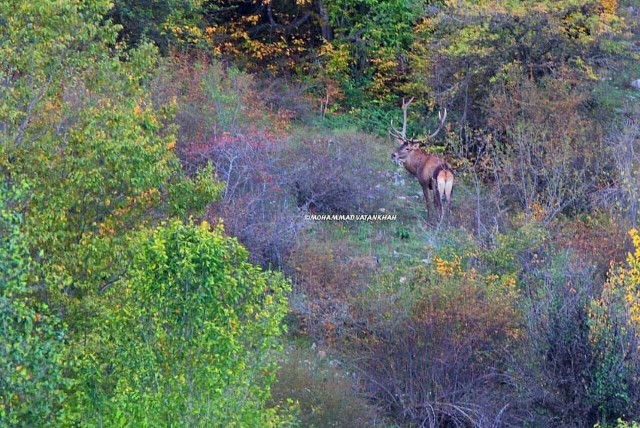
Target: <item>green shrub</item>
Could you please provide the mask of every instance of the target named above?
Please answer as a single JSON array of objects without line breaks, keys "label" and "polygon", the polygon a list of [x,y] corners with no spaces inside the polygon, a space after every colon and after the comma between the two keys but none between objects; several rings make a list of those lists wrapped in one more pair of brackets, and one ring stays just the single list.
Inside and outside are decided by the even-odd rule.
[{"label": "green shrub", "polygon": [[25,239],[20,230],[21,218],[10,206],[10,199],[20,195],[24,189],[8,192],[5,185],[0,184],[0,330],[2,334],[2,344],[0,348],[0,426],[6,427],[43,426],[58,426],[61,407],[64,397],[65,380],[63,375],[64,329],[57,317],[51,314],[47,306],[39,302],[36,296],[40,284],[34,270],[35,265],[29,255]]},{"label": "green shrub", "polygon": [[171,426],[214,426],[218,427],[279,426],[288,425],[290,418],[280,415],[278,409],[265,407],[276,368],[273,353],[280,350],[279,337],[283,331],[282,319],[286,312],[288,284],[280,275],[263,271],[247,262],[248,253],[235,240],[223,236],[221,228],[211,230],[206,222],[199,227],[173,222],[153,230],[143,231],[135,238],[131,255],[132,263],[126,278],[109,290],[110,309],[101,325],[86,343],[74,343],[84,351],[79,376],[83,385],[77,392],[77,411],[83,426],[124,426],[131,424],[142,427]]}]

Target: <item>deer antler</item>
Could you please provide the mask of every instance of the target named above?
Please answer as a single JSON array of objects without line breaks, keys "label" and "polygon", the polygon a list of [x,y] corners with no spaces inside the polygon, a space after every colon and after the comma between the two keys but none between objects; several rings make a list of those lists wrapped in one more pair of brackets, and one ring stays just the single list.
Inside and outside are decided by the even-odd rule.
[{"label": "deer antler", "polygon": [[439,111],[438,116],[439,120],[439,124],[436,130],[427,137],[429,139],[434,138],[442,129],[445,123],[447,115],[447,111],[445,107],[444,111]]},{"label": "deer antler", "polygon": [[[403,141],[404,142],[408,141],[407,136],[406,138],[408,109],[410,104],[414,101],[414,96],[407,100],[403,97],[402,102],[403,121],[402,130],[399,130],[393,126],[393,121],[391,121],[389,132],[390,135]],[[445,107],[443,110],[439,111],[438,116],[439,123],[437,129],[429,135],[426,139],[431,139],[435,137],[442,129],[446,121],[447,114],[447,110]]]},{"label": "deer antler", "polygon": [[407,114],[409,105],[413,102],[414,98],[415,97],[411,97],[408,101],[404,98],[402,99],[402,103],[403,121],[402,130],[400,131],[393,126],[393,121],[391,121],[391,128],[389,131],[390,135],[405,141],[407,140],[406,136],[407,126]]},{"label": "deer antler", "polygon": [[402,131],[402,135],[406,140],[407,120],[407,114],[409,105],[413,102],[414,98],[415,97],[411,97],[407,102],[404,97],[402,100],[403,124]]},{"label": "deer antler", "polygon": [[396,128],[395,128],[393,124],[393,120],[391,120],[391,122],[390,127],[388,131],[390,136],[394,137],[395,138],[401,139],[403,138],[400,131]]}]

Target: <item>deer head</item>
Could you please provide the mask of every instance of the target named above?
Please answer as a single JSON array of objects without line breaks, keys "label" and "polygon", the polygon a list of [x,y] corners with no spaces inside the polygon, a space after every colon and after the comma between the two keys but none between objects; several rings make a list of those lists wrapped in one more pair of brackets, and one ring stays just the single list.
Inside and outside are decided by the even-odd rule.
[{"label": "deer head", "polygon": [[409,105],[411,104],[414,98],[413,97],[408,100],[403,99],[402,103],[403,121],[402,130],[399,130],[394,127],[392,122],[389,132],[391,136],[395,138],[400,145],[391,155],[392,161],[399,164],[402,164],[411,156],[412,152],[419,150],[422,143],[435,137],[441,130],[444,126],[446,120],[447,112],[446,108],[438,113],[439,120],[439,124],[436,130],[431,133],[425,140],[416,140],[413,138],[406,138],[407,124],[407,114]]}]

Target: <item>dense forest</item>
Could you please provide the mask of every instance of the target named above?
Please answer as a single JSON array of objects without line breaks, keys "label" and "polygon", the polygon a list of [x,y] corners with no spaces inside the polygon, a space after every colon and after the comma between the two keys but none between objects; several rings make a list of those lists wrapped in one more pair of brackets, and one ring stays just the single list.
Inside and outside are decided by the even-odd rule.
[{"label": "dense forest", "polygon": [[[640,426],[640,92],[640,3],[627,0],[0,0],[0,427],[545,427],[631,428]],[[399,145],[389,132],[402,126],[409,145],[446,160],[455,176],[451,202],[439,217],[416,180],[390,158]]]}]

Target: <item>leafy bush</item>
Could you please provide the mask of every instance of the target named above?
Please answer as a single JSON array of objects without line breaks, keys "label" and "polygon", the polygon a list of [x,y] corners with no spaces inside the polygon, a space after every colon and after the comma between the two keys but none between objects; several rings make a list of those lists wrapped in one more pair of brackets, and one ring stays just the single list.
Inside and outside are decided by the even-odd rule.
[{"label": "leafy bush", "polygon": [[[626,422],[621,419],[616,420],[616,425],[611,425],[612,427],[617,428],[639,428],[640,424],[639,423],[634,421],[630,422]],[[608,426],[606,425],[600,424],[596,424],[594,428],[604,428]]]},{"label": "leafy bush", "polygon": [[21,230],[21,218],[11,207],[11,199],[23,196],[24,189],[15,189],[9,192],[4,184],[0,184],[0,330],[2,334],[2,345],[0,349],[0,425],[4,427],[45,426],[57,426],[67,383],[63,375],[64,329],[57,317],[52,314],[47,306],[38,301],[37,294],[39,286],[33,263]]},{"label": "leafy bush", "polygon": [[481,2],[444,3],[443,7],[427,8],[424,19],[414,27],[415,38],[412,54],[412,68],[408,87],[412,92],[434,97],[434,93],[448,100],[447,104],[460,112],[465,121],[477,129],[487,122],[492,105],[487,102],[490,95],[500,93],[502,83],[518,85],[525,80],[535,82],[551,75],[584,86],[592,84],[599,68],[611,67],[622,55],[615,56],[610,54],[629,49],[630,39],[624,23],[617,14],[617,2],[590,0],[578,4],[571,0],[538,1],[534,9],[525,1],[492,0]]},{"label": "leafy bush", "polygon": [[[152,78],[156,65],[157,51],[147,43],[126,53],[121,46],[114,47],[117,28],[102,18],[110,6],[109,2],[99,1],[82,4],[73,1],[47,2],[20,1],[0,4],[0,15],[14,17],[1,27],[1,38],[21,47],[2,51],[0,68],[11,75],[2,86],[0,134],[3,141],[0,158],[0,171],[14,182],[26,181],[31,184],[29,203],[24,206],[25,236],[31,251],[42,251],[48,256],[41,260],[51,304],[66,314],[68,327],[82,331],[100,305],[93,306],[90,297],[122,274],[127,241],[124,236],[131,230],[170,215],[185,217],[202,209],[221,189],[209,176],[200,175],[194,180],[182,170],[175,152],[176,144],[168,106],[154,107],[146,85]],[[32,25],[38,26],[38,32],[24,30]]]},{"label": "leafy bush", "polygon": [[77,392],[76,398],[81,424],[119,426],[133,423],[137,426],[165,426],[174,424],[196,426],[282,426],[289,424],[289,418],[278,415],[278,409],[265,407],[276,368],[273,352],[280,350],[279,337],[283,331],[281,321],[286,311],[289,285],[280,275],[263,271],[247,262],[248,253],[233,239],[224,237],[221,227],[211,230],[206,222],[199,227],[173,222],[155,229],[141,232],[136,238],[132,250],[132,263],[126,279],[109,290],[110,309],[100,326],[85,345],[81,371],[82,387]]},{"label": "leafy bush", "polygon": [[569,250],[572,256],[573,266],[577,271],[594,268],[598,283],[603,283],[606,279],[612,263],[621,263],[625,261],[628,243],[627,236],[627,229],[621,219],[610,215],[605,212],[596,212],[572,218],[561,220],[554,238],[557,247]]},{"label": "leafy bush", "polygon": [[188,55],[177,55],[164,61],[152,85],[154,104],[158,106],[175,106],[178,131],[177,152],[188,169],[207,162],[211,149],[216,146],[228,144],[236,137],[247,137],[253,140],[272,141],[277,136],[282,136],[288,124],[288,109],[275,107],[270,109],[254,77],[233,67],[226,67],[223,63],[202,57],[195,57]]},{"label": "leafy bush", "polygon": [[147,40],[151,40],[166,55],[170,46],[183,45],[196,39],[202,35],[202,18],[203,10],[200,2],[189,0],[171,0],[160,3],[146,2],[132,3],[120,0],[116,0],[106,17],[122,27],[119,33],[119,39],[131,46],[136,46]]}]

